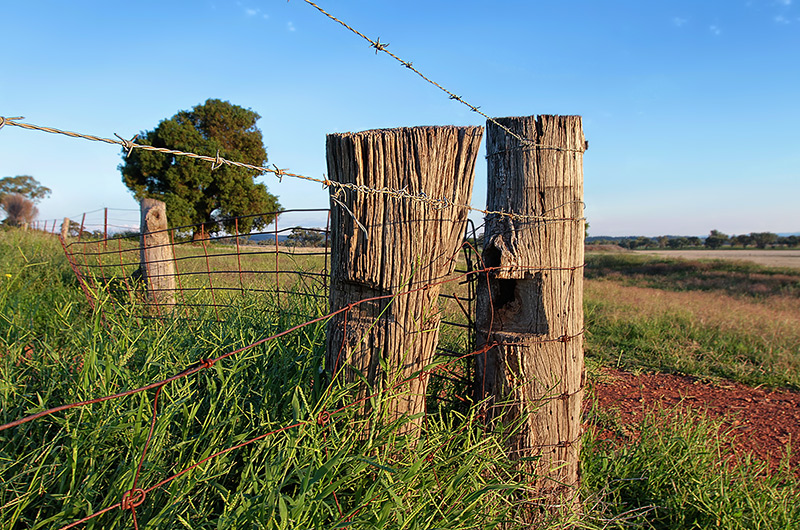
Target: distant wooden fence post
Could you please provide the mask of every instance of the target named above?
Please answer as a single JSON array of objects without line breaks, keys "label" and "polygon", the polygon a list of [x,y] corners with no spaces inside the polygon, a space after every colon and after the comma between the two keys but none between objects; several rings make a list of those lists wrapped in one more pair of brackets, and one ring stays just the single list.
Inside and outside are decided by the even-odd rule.
[{"label": "distant wooden fence post", "polygon": [[161,201],[145,198],[140,203],[141,218],[140,223],[140,270],[147,287],[148,297],[157,309],[162,306],[173,306],[175,302],[175,279],[176,275],[173,251],[169,235],[165,204]]},{"label": "distant wooden fence post", "polygon": [[66,241],[69,235],[70,220],[66,217],[63,220],[61,228],[61,236],[62,240]]},{"label": "distant wooden fence post", "polygon": [[[471,196],[475,163],[483,131],[482,127],[414,127],[327,135],[327,161],[330,180],[355,187],[362,186],[385,191],[375,192],[331,185],[331,277],[330,302],[332,312],[352,305],[351,309],[335,315],[329,323],[326,362],[328,370],[336,372],[343,368],[343,378],[350,383],[364,377],[370,387],[362,390],[362,395],[386,390],[418,373],[432,361],[438,338],[439,322],[438,298],[440,286],[433,284],[448,275],[456,264],[451,260],[461,244],[468,211],[463,208],[412,200],[402,195],[425,196],[458,204],[468,204]],[[390,420],[424,412],[428,376],[424,374],[392,390],[392,397],[380,412]],[[420,417],[406,425],[404,432],[415,431],[420,422]],[[383,298],[357,303],[375,297]]]},{"label": "distant wooden fence post", "polygon": [[529,116],[495,120],[531,143],[522,143],[493,122],[487,122],[488,193],[487,210],[515,213],[519,218],[490,214],[486,219],[483,259],[484,266],[498,268],[480,277],[476,303],[477,347],[494,345],[484,354],[478,354],[475,386],[478,399],[489,398],[488,418],[509,425],[520,421],[519,428],[509,440],[509,458],[533,457],[523,465],[540,477],[535,487],[549,505],[574,507],[579,482],[581,413],[584,379],[583,336],[583,282],[584,236],[582,155],[586,147],[580,116]]}]

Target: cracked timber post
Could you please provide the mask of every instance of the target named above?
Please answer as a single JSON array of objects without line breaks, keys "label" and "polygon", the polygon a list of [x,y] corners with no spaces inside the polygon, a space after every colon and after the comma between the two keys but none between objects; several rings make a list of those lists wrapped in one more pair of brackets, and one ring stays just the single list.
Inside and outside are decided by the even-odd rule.
[{"label": "cracked timber post", "polygon": [[580,469],[581,406],[584,382],[583,333],[583,268],[584,253],[583,178],[582,160],[585,144],[580,116],[541,116],[498,118],[498,122],[532,143],[524,145],[496,124],[487,121],[487,150],[488,172],[487,209],[535,217],[521,220],[495,214],[487,216],[482,265],[498,268],[479,278],[476,307],[477,346],[496,344],[477,358],[475,389],[477,399],[487,399],[488,421],[517,426],[508,440],[507,450],[512,461],[525,457],[524,469],[539,476],[534,484],[535,496],[549,507],[576,508]]},{"label": "cracked timber post", "polygon": [[161,307],[171,308],[175,303],[175,289],[176,277],[175,264],[168,226],[165,203],[155,199],[146,198],[141,200],[140,207],[141,216],[140,221],[140,269],[142,276],[146,283],[148,298],[148,303],[154,305],[154,312],[161,313]]},{"label": "cracked timber post", "polygon": [[[332,312],[357,303],[348,310],[334,316],[329,323],[326,360],[328,370],[338,374],[347,382],[362,380],[368,383],[360,389],[361,397],[385,390],[409,379],[413,379],[392,389],[380,412],[389,421],[416,415],[400,431],[416,436],[424,413],[428,374],[416,377],[433,359],[439,332],[438,285],[432,285],[452,272],[462,240],[468,211],[461,208],[414,200],[404,197],[331,186],[331,278],[330,303]],[[331,181],[376,189],[399,190],[414,196],[424,193],[428,198],[469,205],[473,185],[475,163],[483,131],[482,127],[447,127],[400,128],[327,135],[328,172]],[[386,298],[358,303],[373,296]]]}]

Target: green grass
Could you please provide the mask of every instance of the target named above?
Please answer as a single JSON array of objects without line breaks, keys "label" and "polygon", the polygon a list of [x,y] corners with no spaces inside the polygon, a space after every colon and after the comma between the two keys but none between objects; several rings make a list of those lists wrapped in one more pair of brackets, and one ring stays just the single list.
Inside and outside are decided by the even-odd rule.
[{"label": "green grass", "polygon": [[[137,484],[145,489],[219,451],[268,433],[263,439],[216,457],[148,494],[136,511],[139,528],[525,528],[526,478],[515,473],[502,451],[504,432],[485,433],[472,410],[455,396],[464,389],[442,383],[435,389],[450,400],[431,400],[422,435],[416,444],[401,435],[403,424],[356,416],[355,407],[342,410],[325,423],[318,422],[320,410],[335,411],[352,399],[353,390],[330,383],[321,363],[325,345],[324,320],[226,359],[208,369],[165,386],[159,397],[157,421]],[[326,306],[301,296],[284,297],[280,302],[267,296],[243,296],[219,324],[212,318],[196,321],[142,320],[138,307],[107,310],[113,302],[100,292],[100,310],[90,310],[54,237],[0,230],[0,424],[50,407],[131,389],[177,373],[200,360],[227,352],[324,313]],[[541,522],[541,528],[716,528],[718,520],[728,528],[790,528],[800,525],[800,515],[791,500],[800,496],[800,483],[788,473],[766,478],[755,461],[727,467],[725,448],[713,445],[714,424],[659,417],[645,420],[639,444],[603,443],[587,433],[583,455],[585,505],[580,522],[565,516]],[[146,393],[61,412],[0,432],[0,528],[56,528],[117,503],[131,486],[149,433],[154,390]],[[131,512],[115,509],[87,523],[84,528],[132,528]],[[442,340],[452,349],[466,349],[466,338],[452,327],[442,331]],[[615,425],[611,416],[595,420],[606,427]]]},{"label": "green grass", "polygon": [[[589,520],[608,529],[638,528],[671,530],[676,529],[795,529],[800,522],[800,506],[797,502],[800,482],[786,461],[777,473],[769,474],[765,464],[754,461],[746,455],[733,456],[723,442],[734,433],[724,431],[720,423],[689,412],[654,411],[645,415],[634,435],[629,435],[627,440],[616,438],[600,441],[592,431],[584,438],[584,487]],[[600,417],[596,423],[614,429],[616,422],[602,411],[594,411]]]},{"label": "green grass", "polygon": [[[423,436],[414,444],[400,435],[402,425],[356,416],[355,408],[339,412],[324,426],[317,422],[321,410],[336,410],[350,399],[354,391],[334,385],[329,391],[323,369],[326,322],[322,321],[214,364],[213,368],[167,385],[160,396],[157,421],[138,484],[146,488],[218,451],[289,425],[298,425],[221,456],[151,492],[136,512],[143,527],[232,528],[320,528],[341,525],[353,528],[490,528],[517,517],[518,507],[508,501],[506,493],[524,490],[524,482],[513,478],[503,453],[501,436],[486,436],[468,409],[445,406],[427,416]],[[204,358],[216,356],[305,321],[304,315],[321,315],[326,307],[301,296],[280,301],[293,310],[274,313],[275,299],[254,300],[221,323],[210,321],[191,323],[139,319],[136,311],[89,311],[53,238],[7,232],[0,234],[0,265],[17,276],[4,279],[2,335],[2,423],[60,404],[84,400],[137,387],[174,374]],[[0,528],[54,528],[118,502],[130,487],[148,434],[154,392],[143,394],[61,412],[0,433]],[[115,510],[87,523],[86,528],[130,528],[130,513]],[[64,280],[62,284],[45,281],[52,274]]]}]

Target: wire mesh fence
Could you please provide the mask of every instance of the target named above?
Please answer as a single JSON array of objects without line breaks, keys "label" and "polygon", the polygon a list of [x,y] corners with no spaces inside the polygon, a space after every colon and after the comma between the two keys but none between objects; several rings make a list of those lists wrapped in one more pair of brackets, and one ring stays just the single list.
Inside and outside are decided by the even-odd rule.
[{"label": "wire mesh fence", "polygon": [[[168,275],[174,294],[171,304],[164,304],[158,293],[159,288],[146,285],[142,253],[143,239],[133,215],[113,217],[115,212],[135,213],[131,210],[101,209],[80,216],[82,222],[69,221],[70,235],[63,243],[66,256],[91,306],[95,307],[102,298],[110,297],[114,303],[102,306],[104,311],[125,307],[140,318],[174,318],[190,320],[225,320],[231,309],[240,308],[243,302],[265,294],[275,301],[274,311],[293,311],[280,299],[290,295],[312,298],[324,304],[329,298],[330,236],[330,211],[326,209],[295,209],[249,215],[244,218],[269,217],[275,220],[263,229],[243,233],[226,231],[224,225],[237,227],[241,216],[212,223],[172,227],[164,231],[174,272]],[[471,341],[474,336],[475,275],[478,265],[477,230],[470,220],[453,274],[468,275],[441,294],[442,324],[464,330]],[[296,223],[311,217],[327,220],[325,227],[304,227]]]},{"label": "wire mesh fence", "polygon": [[[292,221],[310,216],[327,216],[327,209],[302,209],[265,213],[224,220],[234,228],[231,232],[223,228],[223,222],[174,227],[159,232],[165,240],[172,267],[169,280],[173,303],[166,305],[145,280],[142,234],[129,228],[108,237],[91,237],[98,232],[83,234],[65,242],[66,255],[78,278],[88,293],[90,303],[95,304],[98,295],[110,295],[119,304],[137,302],[136,306],[145,318],[172,316],[190,319],[210,318],[224,320],[224,310],[235,306],[240,299],[264,293],[276,294],[278,299],[301,286],[306,296],[325,299],[329,260],[328,227],[300,227]],[[236,228],[241,220],[259,217],[276,218],[272,225],[260,230],[240,233]]]}]

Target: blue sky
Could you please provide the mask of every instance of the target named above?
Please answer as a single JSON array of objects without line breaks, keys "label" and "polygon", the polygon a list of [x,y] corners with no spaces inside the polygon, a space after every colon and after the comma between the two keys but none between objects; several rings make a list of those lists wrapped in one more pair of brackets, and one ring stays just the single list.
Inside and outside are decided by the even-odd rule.
[{"label": "blue sky", "polygon": [[[320,5],[367,35],[390,44],[389,49],[491,116],[581,114],[590,148],[584,159],[586,212],[592,235],[702,235],[715,228],[727,233],[800,231],[800,0],[696,0],[452,1],[318,0]],[[315,177],[324,176],[326,133],[415,125],[484,125],[484,119],[446,96],[301,0],[267,0],[172,2],[44,1],[4,2],[1,38],[0,116],[24,116],[28,122],[107,137],[133,135],[210,98],[224,99],[259,112],[270,164]],[[101,208],[136,209],[136,204],[119,177],[120,149],[112,146],[7,127],[0,130],[0,177],[29,174],[54,190],[52,196],[39,204],[40,218],[62,218]],[[266,176],[262,180],[287,208],[327,207],[328,193],[316,184]],[[477,167],[473,206],[484,206],[486,167],[482,157]],[[313,216],[296,222],[315,226],[325,221]]]}]

